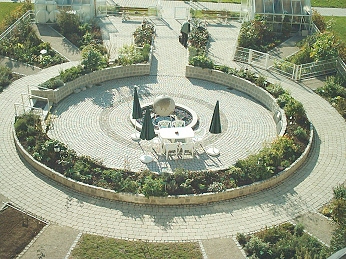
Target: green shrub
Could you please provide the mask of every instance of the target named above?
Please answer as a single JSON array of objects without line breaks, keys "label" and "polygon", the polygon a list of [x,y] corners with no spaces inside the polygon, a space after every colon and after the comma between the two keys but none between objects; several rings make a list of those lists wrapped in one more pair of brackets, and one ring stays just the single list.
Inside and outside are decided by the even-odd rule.
[{"label": "green shrub", "polygon": [[287,117],[292,117],[296,119],[296,120],[300,120],[301,118],[306,117],[305,109],[304,108],[302,104],[298,101],[292,98],[285,104],[284,109],[285,112]]},{"label": "green shrub", "polygon": [[146,44],[151,45],[152,41],[153,38],[155,33],[155,29],[154,25],[150,22],[148,20],[144,19],[141,25],[141,26],[138,27],[133,34],[134,38],[134,42],[136,46],[138,46],[142,47]]},{"label": "green shrub", "polygon": [[59,77],[56,77],[52,78],[45,82],[39,85],[42,87],[50,89],[58,89],[56,88],[60,87],[64,85],[64,83]]},{"label": "green shrub", "polygon": [[0,66],[0,92],[7,86],[10,84],[12,76],[10,68],[4,66]]},{"label": "green shrub", "polygon": [[143,47],[142,52],[143,60],[145,61],[149,61],[149,56],[151,48],[152,47],[148,44],[145,44]]},{"label": "green shrub", "polygon": [[190,46],[196,49],[198,49],[198,52],[202,52],[204,55],[206,52],[208,43],[210,35],[206,27],[205,27],[200,24],[195,24],[194,26],[193,24],[191,31],[189,35],[189,40]]},{"label": "green shrub", "polygon": [[80,65],[76,66],[75,66],[62,71],[60,71],[60,79],[65,83],[71,81],[72,81],[82,75],[86,73],[85,72],[82,66]]},{"label": "green shrub", "polygon": [[42,128],[39,116],[32,113],[26,113],[22,115],[17,117],[15,121],[14,126],[18,139],[22,141],[31,136],[38,136],[42,134]]},{"label": "green shrub", "polygon": [[133,64],[140,63],[144,61],[144,57],[143,56],[141,50],[134,45],[124,45],[123,47],[119,49],[119,51],[118,64],[121,65],[125,66]]},{"label": "green shrub", "polygon": [[272,252],[270,249],[269,243],[266,243],[264,242],[259,238],[255,236],[253,236],[247,243],[244,247],[244,249],[248,255],[253,255],[257,257],[255,258],[261,258],[265,259],[269,258]]},{"label": "green shrub", "polygon": [[286,94],[286,96],[290,94],[289,93],[283,89],[281,85],[277,83],[273,84],[267,84],[266,90],[272,95],[276,98],[277,98],[281,95]]},{"label": "green shrub", "polygon": [[242,233],[237,233],[236,238],[239,243],[243,248],[248,241],[249,241],[249,237]]},{"label": "green shrub", "polygon": [[213,183],[209,185],[207,190],[209,191],[207,192],[221,192],[226,190],[225,185],[223,183],[219,182],[213,182]]},{"label": "green shrub", "polygon": [[315,90],[317,94],[327,98],[334,98],[339,96],[345,98],[346,98],[346,89],[341,84],[341,79],[333,76],[329,77],[328,77],[323,87],[320,87]]},{"label": "green shrub", "polygon": [[144,181],[144,183],[141,189],[141,192],[146,196],[144,197],[157,196],[166,196],[167,194],[165,190],[165,186],[162,178],[155,178],[151,175],[147,177],[146,177]]},{"label": "green shrub", "polygon": [[212,60],[206,56],[204,55],[200,56],[194,56],[190,61],[190,65],[195,66],[201,67],[202,68],[206,68],[213,69],[214,65]]},{"label": "green shrub", "polygon": [[337,227],[333,232],[333,233],[330,244],[331,251],[334,253],[346,247],[346,224],[341,224],[337,226]]},{"label": "green shrub", "polygon": [[126,178],[123,182],[122,180],[122,185],[121,192],[132,193],[137,194],[139,190],[139,186],[137,182],[133,180],[129,179],[131,178]]},{"label": "green shrub", "polygon": [[252,49],[260,51],[265,52],[274,47],[275,47],[277,40],[278,40],[276,36],[272,31],[269,24],[265,21],[261,20],[254,20],[247,22],[243,23],[241,27],[238,39],[238,46],[241,47]]},{"label": "green shrub", "polygon": [[96,46],[92,45],[87,45],[89,46],[84,47],[82,51],[82,60],[81,64],[84,66],[84,70],[87,72],[91,72],[93,71],[100,70],[107,67],[108,63],[108,61],[106,57],[100,52]]},{"label": "green shrub", "polygon": [[323,16],[314,9],[312,11],[312,20],[313,22],[320,31],[323,32],[326,30],[327,26],[324,16]]},{"label": "green shrub", "polygon": [[56,21],[59,28],[59,29],[63,35],[69,34],[78,33],[80,32],[80,28],[81,24],[78,15],[74,14],[75,13],[65,11],[61,11],[57,17],[57,21]]},{"label": "green shrub", "polygon": [[343,184],[339,185],[334,188],[333,187],[334,198],[337,199],[346,199],[346,188]]},{"label": "green shrub", "polygon": [[306,130],[299,126],[294,130],[293,135],[299,139],[299,140],[304,141],[308,141],[309,137],[309,136],[306,131]]}]

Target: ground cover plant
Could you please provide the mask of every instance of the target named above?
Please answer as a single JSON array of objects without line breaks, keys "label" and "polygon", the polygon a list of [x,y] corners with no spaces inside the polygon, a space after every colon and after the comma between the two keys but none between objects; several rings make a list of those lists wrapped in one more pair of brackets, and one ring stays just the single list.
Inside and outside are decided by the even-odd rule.
[{"label": "ground cover plant", "polygon": [[182,258],[191,259],[203,259],[198,243],[193,242],[187,243],[163,243],[139,241],[129,241],[104,237],[87,234],[84,234],[73,251],[70,257],[71,259],[90,258],[97,258],[101,259],[116,258],[132,259],[137,258],[169,258],[184,259]]},{"label": "ground cover plant", "polygon": [[0,258],[16,258],[16,256],[22,252],[22,251],[41,230],[46,224],[16,209],[11,206],[6,206],[4,210],[0,211]]},{"label": "ground cover plant", "polygon": [[315,90],[315,92],[327,100],[340,114],[345,120],[346,118],[346,78],[344,78],[340,76],[331,76],[329,77],[328,77],[323,87],[320,87]]},{"label": "ground cover plant", "polygon": [[[75,151],[68,149],[66,145],[56,140],[49,139],[46,133],[42,131],[41,123],[38,117],[32,114],[26,114],[16,118],[15,127],[18,138],[24,147],[34,158],[67,177],[92,185],[110,189],[119,192],[140,193],[146,196],[161,196],[187,194],[196,194],[208,192],[218,192],[259,181],[267,179],[285,169],[297,159],[305,149],[309,139],[310,127],[302,104],[293,99],[280,85],[267,83],[264,77],[257,77],[253,72],[233,69],[225,66],[218,66],[217,68],[225,72],[239,76],[256,83],[271,93],[277,100],[279,104],[285,111],[288,121],[286,133],[283,137],[279,137],[272,144],[265,147],[259,152],[239,161],[232,167],[226,170],[216,171],[204,171],[196,172],[178,169],[172,174],[165,173],[160,175],[154,174],[148,171],[144,171],[137,173],[131,172],[125,169],[116,169],[106,168],[99,162],[89,157],[76,155]],[[60,153],[53,152],[55,145],[59,147]]]},{"label": "ground cover plant", "polygon": [[333,190],[334,197],[331,202],[322,207],[321,213],[326,216],[333,219],[333,221],[337,223],[337,227],[334,231],[332,236],[330,249],[334,253],[337,251],[346,247],[346,189],[345,185],[337,185]]},{"label": "ground cover plant", "polygon": [[[30,21],[22,21],[16,28],[12,30],[10,37],[5,37],[0,43],[0,55],[6,56],[25,63],[38,66],[42,68],[62,63],[66,61],[65,59],[53,50],[48,42],[42,42],[37,36],[34,30],[31,25]],[[46,53],[44,55],[40,52],[45,49]]]},{"label": "ground cover plant", "polygon": [[247,235],[239,233],[237,235],[237,240],[243,248],[247,255],[251,258],[267,259],[276,258],[287,259],[310,258],[318,258],[322,259],[326,258],[331,254],[328,248],[322,244],[315,238],[304,232],[304,227],[301,225],[294,225],[290,223],[286,223],[271,228],[267,228],[261,231],[251,235]]},{"label": "ground cover plant", "polygon": [[21,76],[17,74],[12,73],[11,69],[5,66],[0,66],[0,93],[2,92],[4,88],[8,86],[10,83],[20,78]]}]

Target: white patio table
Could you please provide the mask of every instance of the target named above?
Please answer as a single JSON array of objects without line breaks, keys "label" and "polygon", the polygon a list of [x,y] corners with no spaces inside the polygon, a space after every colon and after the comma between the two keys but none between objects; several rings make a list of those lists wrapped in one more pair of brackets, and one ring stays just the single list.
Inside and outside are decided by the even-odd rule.
[{"label": "white patio table", "polygon": [[177,140],[185,140],[186,143],[188,139],[192,139],[194,136],[194,132],[192,128],[190,127],[176,127],[174,128],[163,128],[159,129],[159,136],[163,139],[172,140],[170,141],[174,142]]}]

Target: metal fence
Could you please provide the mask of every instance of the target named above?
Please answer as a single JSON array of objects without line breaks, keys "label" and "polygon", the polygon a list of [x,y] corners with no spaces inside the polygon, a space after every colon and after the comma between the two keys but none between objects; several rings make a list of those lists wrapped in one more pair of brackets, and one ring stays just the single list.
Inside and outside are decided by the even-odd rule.
[{"label": "metal fence", "polygon": [[297,70],[298,75],[297,75],[299,79],[304,79],[322,75],[334,73],[337,71],[337,67],[338,59],[332,59],[328,60],[315,62],[299,65],[298,72]]},{"label": "metal fence", "polygon": [[250,49],[239,47],[237,47],[235,53],[234,57],[234,61],[245,63],[257,67],[268,70],[272,70],[284,76],[297,81],[308,78],[334,73],[338,71],[344,76],[346,76],[346,66],[344,62],[339,58],[305,64],[297,65],[290,62],[269,54]]},{"label": "metal fence", "polygon": [[29,21],[34,22],[35,18],[34,12],[31,10],[29,10],[23,15],[15,22],[4,31],[0,36],[0,41],[1,41],[5,38],[9,36],[10,37],[12,32],[20,23],[24,21],[25,22]]}]

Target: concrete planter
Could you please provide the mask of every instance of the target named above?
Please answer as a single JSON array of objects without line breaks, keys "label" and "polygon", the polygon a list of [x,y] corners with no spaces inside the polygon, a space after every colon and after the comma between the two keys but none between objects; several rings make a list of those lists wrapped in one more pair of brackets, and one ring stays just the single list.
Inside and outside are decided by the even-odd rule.
[{"label": "concrete planter", "polygon": [[68,82],[63,86],[53,90],[50,89],[46,90],[39,89],[39,88],[31,90],[31,94],[34,95],[46,98],[48,98],[51,103],[58,103],[69,95],[73,93],[77,93],[87,88],[100,83],[111,80],[128,77],[148,75],[150,74],[151,63],[152,59],[152,47],[149,54],[149,59],[148,63],[142,64],[135,64],[127,66],[119,66],[111,67],[101,70],[96,71],[82,76],[72,81]]},{"label": "concrete planter", "polygon": [[16,136],[15,131],[13,134],[16,147],[21,156],[34,168],[48,177],[76,191],[92,196],[114,200],[141,204],[162,205],[194,205],[227,200],[255,193],[274,186],[281,182],[290,176],[306,161],[312,145],[313,135],[313,131],[311,126],[310,139],[306,149],[300,157],[288,168],[287,168],[278,174],[266,180],[233,189],[229,189],[223,192],[215,193],[207,193],[195,195],[184,195],[161,197],[152,197],[146,198],[143,194],[116,193],[115,191],[85,184],[66,177],[41,163],[33,158],[22,146]]},{"label": "concrete planter", "polygon": [[[66,177],[41,163],[33,158],[22,146],[13,130],[14,139],[16,147],[21,156],[32,166],[43,174],[72,189],[92,196],[114,200],[141,204],[162,205],[185,205],[202,204],[230,199],[255,193],[274,186],[281,182],[293,174],[306,160],[309,154],[313,140],[313,130],[311,125],[309,142],[304,152],[292,165],[269,179],[233,189],[229,189],[223,192],[217,193],[207,193],[195,195],[183,195],[163,197],[152,197],[146,198],[143,194],[116,193],[115,191],[85,184]],[[186,76],[214,82],[220,84],[237,89],[257,99],[270,110],[273,114],[275,122],[280,123],[278,130],[279,135],[283,134],[286,128],[286,116],[276,103],[274,98],[264,90],[245,80],[219,71],[204,69],[188,66],[186,69]],[[76,89],[86,82],[91,83],[81,79],[76,82],[77,78],[70,86],[65,86],[67,90],[60,90],[65,92],[59,96],[55,95],[55,101],[63,99],[66,93],[71,94],[72,88]],[[126,67],[122,70],[123,67],[115,67],[114,70],[123,77],[129,73],[137,69]],[[105,74],[97,79],[91,77],[86,78],[89,80],[96,80],[92,82],[94,83],[103,81]]]}]

